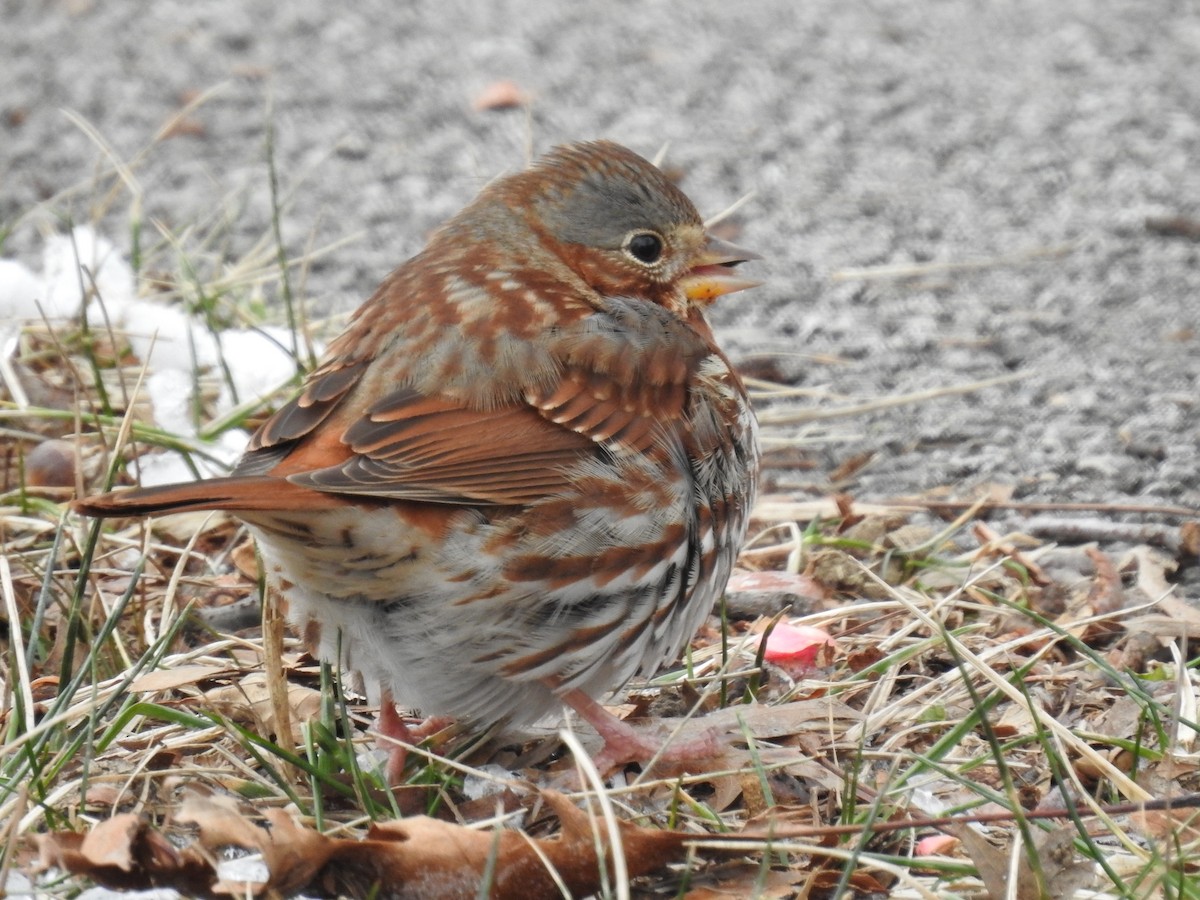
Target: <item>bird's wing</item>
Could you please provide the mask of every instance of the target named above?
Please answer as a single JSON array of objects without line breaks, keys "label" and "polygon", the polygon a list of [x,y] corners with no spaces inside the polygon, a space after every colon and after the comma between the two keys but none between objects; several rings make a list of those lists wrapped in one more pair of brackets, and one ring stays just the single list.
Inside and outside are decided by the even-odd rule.
[{"label": "bird's wing", "polygon": [[280,464],[279,473],[287,472],[290,481],[325,492],[442,503],[524,505],[562,490],[569,482],[568,469],[597,450],[589,438],[550,424],[529,407],[515,406],[492,410],[469,409],[456,401],[429,397],[404,388],[378,402],[344,431],[332,453],[343,457],[329,465],[313,466],[316,445],[301,445]]},{"label": "bird's wing", "polygon": [[567,490],[585,462],[613,453],[649,453],[665,449],[664,435],[683,425],[689,377],[706,350],[700,337],[679,323],[681,331],[647,336],[628,328],[647,324],[599,317],[598,322],[548,341],[553,377],[541,377],[525,388],[523,400],[489,408],[473,408],[456,399],[429,396],[409,387],[399,388],[341,427],[341,411],[332,410],[351,391],[356,374],[336,369],[316,376],[302,393],[261,428],[235,474],[282,474],[292,483],[328,493],[456,504],[524,505]]}]

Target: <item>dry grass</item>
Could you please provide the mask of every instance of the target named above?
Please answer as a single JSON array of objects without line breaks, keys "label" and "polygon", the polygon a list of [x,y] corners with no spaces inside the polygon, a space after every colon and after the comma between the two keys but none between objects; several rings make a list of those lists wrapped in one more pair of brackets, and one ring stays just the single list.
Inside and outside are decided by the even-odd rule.
[{"label": "dry grass", "polygon": [[[1148,547],[1079,550],[988,529],[985,504],[943,517],[906,507],[765,497],[742,565],[772,576],[767,591],[735,591],[678,666],[632,692],[625,710],[682,733],[715,726],[734,741],[728,756],[701,772],[624,773],[606,786],[586,765],[592,737],[568,732],[482,738],[445,729],[413,753],[406,786],[389,791],[373,771],[373,709],[288,640],[276,684],[265,675],[262,629],[228,617],[259,597],[260,583],[248,537],[236,521],[218,515],[100,524],[69,515],[63,503],[75,492],[102,489],[144,453],[205,454],[204,440],[236,425],[253,426],[279,397],[216,418],[212,405],[225,372],[195,372],[201,426],[197,439],[163,433],[137,388],[143,370],[121,334],[91,322],[31,323],[20,332],[10,370],[27,402],[1,400],[0,586],[4,604],[4,665],[0,675],[0,872],[39,879],[44,896],[71,896],[88,880],[53,866],[37,875],[39,857],[67,866],[62,834],[88,834],[130,812],[139,824],[123,838],[130,847],[160,831],[177,844],[196,840],[217,814],[195,812],[196,798],[225,804],[218,846],[247,846],[234,825],[283,814],[316,832],[357,843],[369,824],[425,814],[488,837],[517,831],[540,857],[554,853],[543,789],[577,784],[597,845],[618,848],[592,889],[606,896],[1066,896],[1189,897],[1199,895],[1190,808],[1163,810],[1154,803],[1196,792],[1196,690],[1188,648],[1200,615],[1168,593],[1172,565],[1195,554],[1193,526],[1161,516],[1179,534],[1172,553]],[[138,289],[188,303],[213,331],[237,321],[291,268],[267,238],[236,266],[211,264],[209,239],[164,237],[154,251],[143,247]],[[837,646],[801,673],[764,659],[765,635],[783,624],[823,628]],[[786,386],[762,386],[773,445],[787,444]],[[361,884],[331,861],[309,893],[366,894]],[[690,837],[645,868],[644,851],[656,831]],[[498,886],[511,857],[489,850],[475,882]],[[271,689],[285,697],[293,728],[278,734]],[[81,871],[102,879],[117,874],[90,857]],[[303,363],[311,342],[306,332],[293,342]],[[48,440],[55,456],[29,461]]]}]

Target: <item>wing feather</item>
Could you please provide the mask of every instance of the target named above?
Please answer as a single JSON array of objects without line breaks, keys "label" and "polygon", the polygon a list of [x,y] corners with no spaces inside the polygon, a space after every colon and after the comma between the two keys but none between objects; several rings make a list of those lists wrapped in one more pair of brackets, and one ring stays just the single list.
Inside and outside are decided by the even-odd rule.
[{"label": "wing feather", "polygon": [[605,455],[634,453],[659,454],[677,449],[688,428],[689,384],[701,363],[714,350],[704,338],[661,307],[627,301],[581,322],[579,327],[546,336],[546,352],[553,365],[530,379],[522,400],[479,409],[456,397],[428,395],[410,386],[397,388],[355,417],[353,395],[368,363],[363,361],[317,373],[300,395],[261,427],[238,469],[240,474],[272,473],[318,491],[344,495],[466,505],[523,505],[567,492],[588,462]]}]

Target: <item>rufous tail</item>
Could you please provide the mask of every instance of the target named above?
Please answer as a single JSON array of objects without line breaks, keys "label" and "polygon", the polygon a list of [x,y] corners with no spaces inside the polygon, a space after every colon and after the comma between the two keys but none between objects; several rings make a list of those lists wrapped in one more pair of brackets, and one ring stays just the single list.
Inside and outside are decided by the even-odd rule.
[{"label": "rufous tail", "polygon": [[235,476],[184,483],[119,490],[76,500],[70,505],[75,512],[88,516],[104,518],[120,516],[131,517],[159,515],[190,511],[211,510],[244,511],[261,510],[312,509],[340,505],[333,496],[293,484],[278,476]]}]

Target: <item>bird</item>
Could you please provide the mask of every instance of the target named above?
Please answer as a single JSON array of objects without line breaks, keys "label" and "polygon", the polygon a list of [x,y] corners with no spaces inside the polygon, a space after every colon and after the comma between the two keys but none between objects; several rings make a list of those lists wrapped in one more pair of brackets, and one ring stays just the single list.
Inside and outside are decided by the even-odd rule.
[{"label": "bird", "polygon": [[[378,692],[380,733],[397,741],[388,776],[398,779],[411,735],[395,706],[453,718],[473,730],[512,728],[573,709],[604,738],[595,762],[609,769],[664,753],[661,741],[608,713],[598,698],[677,659],[723,593],[748,526],[760,465],[758,426],[744,384],[715,338],[705,313],[716,298],[761,284],[737,267],[760,256],[710,234],[692,202],[658,167],[616,142],[595,140],[557,146],[524,169],[489,182],[469,205],[434,232],[420,252],[392,272],[357,311],[292,398],[261,425],[229,475],[190,483],[120,489],[74,501],[74,511],[91,517],[150,516],[193,510],[225,510],[243,521],[257,542],[268,586],[285,599],[289,621],[315,656],[361,675]],[[703,756],[713,743],[707,738],[666,748],[666,756]]]}]

